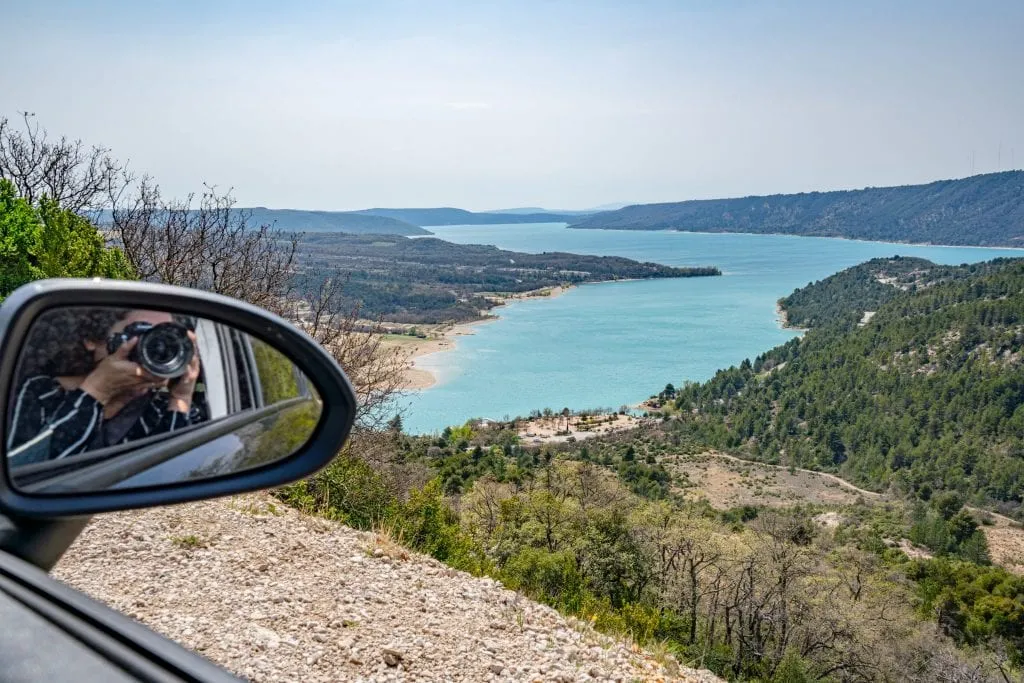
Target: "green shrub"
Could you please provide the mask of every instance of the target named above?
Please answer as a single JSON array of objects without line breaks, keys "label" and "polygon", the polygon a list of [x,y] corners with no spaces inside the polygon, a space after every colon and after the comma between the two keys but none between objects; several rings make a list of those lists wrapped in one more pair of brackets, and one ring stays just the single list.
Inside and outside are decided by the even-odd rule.
[{"label": "green shrub", "polygon": [[341,453],[327,468],[310,478],[279,489],[275,494],[285,502],[307,512],[321,514],[341,521],[355,528],[367,530],[385,522],[400,509],[400,503],[389,490],[383,478],[364,461],[347,453]]},{"label": "green shrub", "polygon": [[483,574],[487,567],[482,550],[478,548],[470,535],[463,530],[457,516],[444,499],[440,480],[435,478],[423,487],[412,491],[408,503],[391,512],[391,520],[402,529],[404,539],[413,549],[426,553],[451,566],[476,574]]},{"label": "green shrub", "polygon": [[19,286],[36,279],[60,277],[99,277],[123,279],[134,279],[135,274],[119,249],[106,247],[103,234],[85,218],[60,207],[56,202],[44,197],[37,207],[18,196],[14,185],[5,179],[0,179],[0,299],[4,298]]},{"label": "green shrub", "polygon": [[661,616],[658,609],[642,603],[628,603],[621,608],[620,612],[623,618],[626,630],[632,639],[639,643],[648,643],[653,641],[661,624]]},{"label": "green shrub", "polygon": [[789,650],[779,664],[774,674],[771,679],[772,683],[809,683],[815,679],[810,676],[805,662],[801,656],[793,650]]},{"label": "green shrub", "polygon": [[342,453],[326,468],[312,478],[279,489],[275,494],[283,501],[308,513],[320,514],[362,530],[389,529],[408,547],[427,554],[453,567],[479,575],[487,572],[490,566],[482,550],[461,526],[458,517],[444,499],[439,478],[435,478],[420,489],[413,490],[404,504],[392,493],[383,477],[358,457]]},{"label": "green shrub", "polygon": [[527,547],[518,551],[507,560],[498,575],[506,586],[576,614],[580,614],[584,607],[584,579],[576,566],[576,562],[572,553],[566,551],[550,552],[544,549]]},{"label": "green shrub", "polygon": [[1024,664],[1024,577],[1014,575],[1001,568],[979,566],[969,562],[935,559],[914,561],[908,569],[908,576],[917,581],[922,614],[936,615],[943,631],[959,643],[970,645],[981,645],[994,638],[1002,639],[1015,666]]}]

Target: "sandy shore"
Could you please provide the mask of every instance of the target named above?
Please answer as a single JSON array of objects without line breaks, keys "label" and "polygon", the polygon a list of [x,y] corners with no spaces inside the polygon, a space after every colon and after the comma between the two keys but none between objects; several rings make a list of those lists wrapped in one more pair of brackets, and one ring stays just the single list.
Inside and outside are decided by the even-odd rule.
[{"label": "sandy shore", "polygon": [[778,318],[779,326],[783,329],[799,332],[807,332],[810,328],[804,328],[793,325],[789,321],[787,312],[780,303],[776,303],[776,313]]},{"label": "sandy shore", "polygon": [[788,315],[786,311],[781,304],[777,302],[776,305],[776,315],[778,319],[779,325],[784,329],[789,329],[790,327],[788,319]]},{"label": "sandy shore", "polygon": [[448,351],[454,348],[458,337],[476,334],[476,327],[496,319],[492,318],[454,325],[436,326],[429,330],[427,339],[391,335],[386,341],[386,345],[399,347],[408,356],[408,365],[404,372],[403,390],[412,391],[427,389],[437,383],[437,376],[431,371],[417,366],[417,361],[427,355]]},{"label": "sandy shore", "polygon": [[505,302],[515,300],[526,300],[549,299],[555,298],[563,294],[573,287],[570,286],[558,286],[554,287],[508,295],[500,298]]},{"label": "sandy shore", "polygon": [[[408,357],[408,366],[404,373],[403,390],[412,391],[427,389],[435,385],[438,379],[434,372],[417,365],[417,360],[428,355],[453,350],[456,346],[458,337],[475,334],[478,326],[499,319],[493,314],[488,317],[480,320],[452,325],[423,325],[417,327],[427,333],[427,339],[403,335],[389,335],[385,342],[388,346],[400,348]],[[502,296],[494,295],[490,297],[500,306],[510,301],[535,300],[545,300],[559,296],[571,288],[558,286],[544,289]]]}]

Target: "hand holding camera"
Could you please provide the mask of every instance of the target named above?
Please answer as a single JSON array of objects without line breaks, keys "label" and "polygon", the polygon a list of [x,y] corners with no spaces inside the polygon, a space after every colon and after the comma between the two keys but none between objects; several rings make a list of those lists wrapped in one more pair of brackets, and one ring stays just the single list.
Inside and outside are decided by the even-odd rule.
[{"label": "hand holding camera", "polygon": [[122,344],[117,350],[100,361],[78,388],[92,396],[101,404],[105,404],[115,397],[133,393],[140,393],[144,390],[154,388],[166,381],[149,373],[139,364],[129,358],[139,341],[137,337]]},{"label": "hand holding camera", "polygon": [[111,335],[107,343],[108,354],[85,379],[80,388],[104,404],[116,396],[136,394],[165,385],[170,379],[179,378],[172,390],[173,409],[186,413],[191,403],[191,396],[200,372],[200,363],[196,348],[196,334],[176,323],[163,323],[155,325],[143,322],[129,324],[123,331]]}]

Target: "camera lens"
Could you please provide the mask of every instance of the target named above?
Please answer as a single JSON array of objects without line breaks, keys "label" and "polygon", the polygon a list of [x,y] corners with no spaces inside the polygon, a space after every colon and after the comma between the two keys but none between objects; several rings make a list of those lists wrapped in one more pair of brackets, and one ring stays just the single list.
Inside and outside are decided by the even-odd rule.
[{"label": "camera lens", "polygon": [[188,330],[184,326],[174,323],[161,323],[151,328],[140,337],[137,348],[138,361],[147,371],[156,376],[166,378],[173,378],[183,375],[194,354],[194,347],[188,336]]}]

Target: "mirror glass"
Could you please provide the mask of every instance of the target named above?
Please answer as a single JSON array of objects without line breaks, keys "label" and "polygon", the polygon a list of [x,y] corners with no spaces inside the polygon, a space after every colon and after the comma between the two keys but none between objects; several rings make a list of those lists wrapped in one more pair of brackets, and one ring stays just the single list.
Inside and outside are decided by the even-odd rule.
[{"label": "mirror glass", "polygon": [[6,465],[14,486],[26,493],[54,494],[156,486],[227,475],[285,458],[301,448],[314,433],[322,408],[312,384],[285,354],[257,338],[219,322],[163,311],[124,308],[75,306],[48,310],[34,320],[20,353],[8,403],[4,441]]}]

